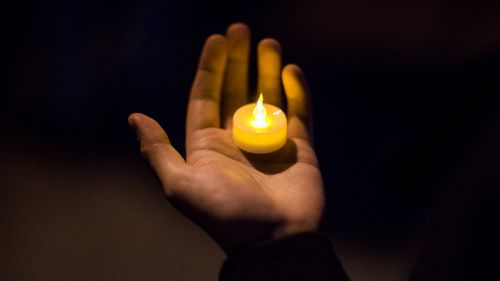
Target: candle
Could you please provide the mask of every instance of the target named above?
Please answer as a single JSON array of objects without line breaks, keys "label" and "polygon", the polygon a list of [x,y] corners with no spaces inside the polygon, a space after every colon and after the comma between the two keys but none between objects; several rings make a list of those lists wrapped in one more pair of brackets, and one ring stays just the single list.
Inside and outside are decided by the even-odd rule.
[{"label": "candle", "polygon": [[242,106],[236,111],[233,117],[233,139],[236,145],[241,149],[247,152],[261,154],[273,152],[281,148],[286,143],[287,127],[287,120],[285,115],[282,110],[275,106],[269,104],[263,103],[263,96],[261,93],[257,102]]}]

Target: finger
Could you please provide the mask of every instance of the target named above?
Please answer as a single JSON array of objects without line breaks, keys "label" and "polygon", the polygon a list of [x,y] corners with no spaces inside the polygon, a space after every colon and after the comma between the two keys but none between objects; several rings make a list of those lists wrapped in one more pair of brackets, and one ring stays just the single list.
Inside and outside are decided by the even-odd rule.
[{"label": "finger", "polygon": [[292,138],[294,137],[309,140],[312,135],[311,130],[312,130],[311,121],[311,112],[309,96],[309,90],[303,73],[297,65],[290,64],[284,67],[282,74],[283,84],[287,101],[287,114],[289,122],[288,127],[288,136]]},{"label": "finger", "polygon": [[278,41],[271,39],[263,39],[258,46],[258,94],[263,92],[264,98],[264,102],[272,104],[280,107],[282,106],[281,99],[281,81],[280,77],[281,69],[281,47]]},{"label": "finger", "polygon": [[188,185],[186,183],[188,178],[187,173],[188,166],[183,158],[170,143],[167,135],[158,123],[148,116],[138,113],[131,114],[128,120],[131,127],[135,129],[140,145],[141,153],[146,160],[155,172],[159,179],[167,195],[172,196],[180,191],[183,192]]},{"label": "finger", "polygon": [[188,104],[188,109],[186,129],[186,139],[188,139],[193,132],[200,129],[211,127],[220,127],[220,101],[221,89],[223,80],[227,54],[227,43],[225,37],[221,35],[212,35],[207,39],[203,48],[194,82],[192,87]]},{"label": "finger", "polygon": [[223,96],[222,103],[223,107],[222,114],[225,127],[230,129],[233,113],[240,107],[248,102],[248,75],[249,59],[250,37],[250,30],[245,24],[239,23],[235,23],[228,28],[226,34],[228,45],[228,53],[223,90],[222,94]]}]

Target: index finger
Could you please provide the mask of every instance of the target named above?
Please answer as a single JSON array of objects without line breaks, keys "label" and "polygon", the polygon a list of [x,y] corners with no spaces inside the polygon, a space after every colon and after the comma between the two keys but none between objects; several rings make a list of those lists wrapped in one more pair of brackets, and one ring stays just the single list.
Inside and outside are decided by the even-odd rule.
[{"label": "index finger", "polygon": [[207,39],[203,48],[194,82],[192,86],[188,106],[186,130],[186,142],[194,131],[201,129],[211,127],[220,127],[220,98],[223,81],[227,55],[227,45],[226,38],[221,35],[212,35]]}]

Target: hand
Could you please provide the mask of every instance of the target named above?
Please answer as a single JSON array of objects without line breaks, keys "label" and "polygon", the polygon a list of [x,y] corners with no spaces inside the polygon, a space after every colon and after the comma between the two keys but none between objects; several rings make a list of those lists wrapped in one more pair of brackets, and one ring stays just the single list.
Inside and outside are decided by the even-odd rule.
[{"label": "hand", "polygon": [[296,65],[287,65],[281,73],[281,53],[279,43],[272,39],[262,40],[258,47],[258,92],[264,92],[266,102],[271,103],[283,108],[281,98],[281,79],[287,97],[288,137],[286,145],[279,151],[266,155],[254,155],[243,152],[233,143],[231,129],[231,118],[237,108],[250,102],[248,90],[248,74],[250,35],[248,27],[242,24],[232,24],[225,35],[212,35],[206,40],[190,95],[188,107],[186,138],[186,159],[182,157],[170,143],[167,135],[156,121],[142,114],[136,113],[129,116],[129,124],[136,130],[143,155],[155,172],[162,184],[168,199],[178,210],[205,229],[226,252],[252,241],[278,238],[299,232],[317,230],[324,207],[323,185],[316,157],[310,142],[310,127],[308,123],[310,116],[307,86],[301,70]]}]

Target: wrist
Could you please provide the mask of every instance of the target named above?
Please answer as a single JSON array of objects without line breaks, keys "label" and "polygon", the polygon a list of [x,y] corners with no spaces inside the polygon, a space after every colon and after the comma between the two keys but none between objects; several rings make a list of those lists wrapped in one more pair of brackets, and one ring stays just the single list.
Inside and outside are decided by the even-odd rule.
[{"label": "wrist", "polygon": [[313,220],[293,220],[295,221],[290,221],[282,226],[276,229],[273,235],[273,239],[280,239],[302,233],[310,232],[314,232],[318,231],[319,227],[319,221]]}]

